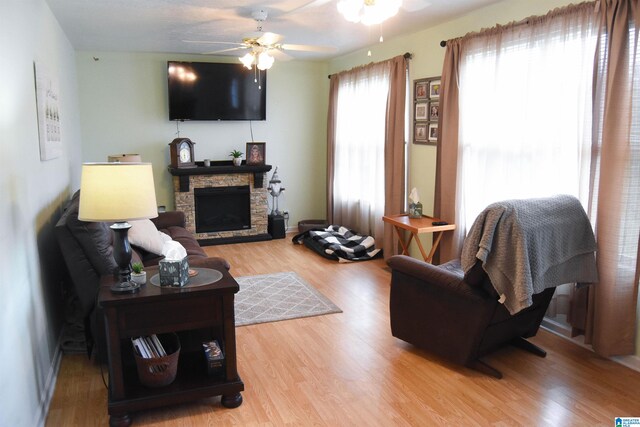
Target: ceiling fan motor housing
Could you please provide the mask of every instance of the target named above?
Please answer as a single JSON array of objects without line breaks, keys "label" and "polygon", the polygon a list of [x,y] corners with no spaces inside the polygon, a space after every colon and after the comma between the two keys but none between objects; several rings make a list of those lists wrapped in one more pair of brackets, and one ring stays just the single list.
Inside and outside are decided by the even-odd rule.
[{"label": "ceiling fan motor housing", "polygon": [[261,22],[265,21],[268,15],[268,13],[267,11],[263,9],[259,9],[252,12],[252,18],[257,21]]}]

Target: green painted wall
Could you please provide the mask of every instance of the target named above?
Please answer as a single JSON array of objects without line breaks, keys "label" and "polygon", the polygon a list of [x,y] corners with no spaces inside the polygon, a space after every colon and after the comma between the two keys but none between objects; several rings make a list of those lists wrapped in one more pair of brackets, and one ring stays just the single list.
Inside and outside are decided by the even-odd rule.
[{"label": "green painted wall", "polygon": [[[83,162],[106,161],[109,154],[126,153],[140,153],[143,160],[153,164],[158,204],[173,208],[173,185],[167,169],[169,162],[169,142],[176,137],[176,123],[168,120],[167,81],[167,60],[216,62],[216,59],[199,55],[99,52],[77,52],[78,81],[82,121]],[[280,198],[279,207],[290,212],[289,227],[296,227],[298,220],[323,216],[326,209],[325,185],[326,177],[326,120],[328,83],[326,63],[298,61],[276,62],[268,72],[267,89],[267,121],[252,121],[254,141],[266,141],[266,163],[279,167],[278,174],[286,190]],[[227,122],[195,121],[180,123],[180,136],[189,138],[196,142],[195,149],[196,160],[230,160],[229,152],[235,148],[245,153],[245,143],[251,140],[250,122],[240,121]],[[220,57],[219,62],[235,61],[235,57]]]}]

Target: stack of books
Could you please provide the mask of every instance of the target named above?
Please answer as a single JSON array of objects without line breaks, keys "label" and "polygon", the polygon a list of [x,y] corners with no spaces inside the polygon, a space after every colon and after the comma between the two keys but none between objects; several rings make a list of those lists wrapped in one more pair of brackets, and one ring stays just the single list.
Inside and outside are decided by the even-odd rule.
[{"label": "stack of books", "polygon": [[[165,350],[157,336],[154,334],[150,336],[143,336],[136,338],[131,338],[132,343],[135,351],[138,356],[147,359],[163,357],[168,356]],[[156,372],[160,372],[167,368],[163,365],[159,365],[152,368]]]}]

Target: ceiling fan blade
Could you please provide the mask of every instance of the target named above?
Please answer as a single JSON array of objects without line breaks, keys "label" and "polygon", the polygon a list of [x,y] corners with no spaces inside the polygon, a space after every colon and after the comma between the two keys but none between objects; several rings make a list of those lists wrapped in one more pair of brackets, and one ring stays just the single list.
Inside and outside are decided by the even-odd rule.
[{"label": "ceiling fan blade", "polygon": [[332,1],[333,0],[312,0],[300,6],[290,10],[286,12],[287,15],[290,14],[307,10],[322,6]]},{"label": "ceiling fan blade", "polygon": [[273,48],[275,49],[269,49],[268,53],[276,59],[276,60],[285,62],[293,59],[293,57],[291,56],[279,49]]},{"label": "ceiling fan blade", "polygon": [[429,1],[425,0],[404,0],[402,6],[401,6],[403,10],[410,12],[415,12],[423,9],[432,5]]},{"label": "ceiling fan blade", "polygon": [[324,52],[331,53],[337,50],[335,47],[323,46],[308,45],[292,44],[282,44],[280,47],[284,50],[300,51],[317,52]]},{"label": "ceiling fan blade", "polygon": [[284,38],[283,37],[282,35],[281,35],[269,32],[265,32],[264,34],[260,36],[257,40],[258,43],[264,46],[269,46],[273,45],[277,43]]},{"label": "ceiling fan blade", "polygon": [[243,46],[246,44],[242,43],[235,42],[217,41],[196,40],[182,40],[182,42],[188,43],[209,44],[219,44],[234,45],[238,45]]},{"label": "ceiling fan blade", "polygon": [[222,53],[227,52],[242,50],[248,48],[245,46],[239,46],[241,47],[237,47],[220,50],[215,51],[203,52],[202,54],[206,55],[210,55]]}]

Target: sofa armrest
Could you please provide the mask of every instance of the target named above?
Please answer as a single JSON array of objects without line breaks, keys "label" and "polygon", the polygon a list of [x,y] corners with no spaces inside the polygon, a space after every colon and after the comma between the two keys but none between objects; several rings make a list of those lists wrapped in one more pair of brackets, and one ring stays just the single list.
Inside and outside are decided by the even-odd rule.
[{"label": "sofa armrest", "polygon": [[[484,293],[469,286],[463,280],[463,275],[462,271],[458,274],[451,271],[405,255],[397,255],[392,257],[388,260],[388,264],[394,273],[398,272],[414,278],[422,286],[427,286],[439,288],[443,291],[454,293],[466,298],[479,300],[484,300]],[[392,274],[392,283],[398,282],[397,274]]]},{"label": "sofa armrest", "polygon": [[155,225],[158,230],[165,229],[171,226],[185,227],[186,221],[184,212],[180,211],[171,211],[159,213],[158,217],[151,219],[151,220]]},{"label": "sofa armrest", "polygon": [[206,258],[202,257],[203,258],[197,258],[189,259],[189,267],[193,267],[210,268],[218,270],[224,270],[222,269],[230,270],[231,266],[227,260],[219,257],[210,257]]}]

